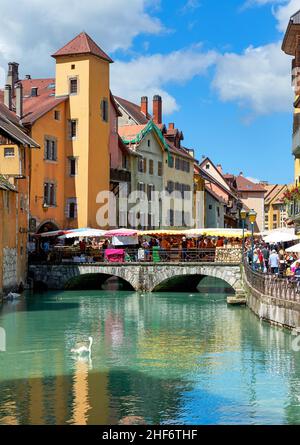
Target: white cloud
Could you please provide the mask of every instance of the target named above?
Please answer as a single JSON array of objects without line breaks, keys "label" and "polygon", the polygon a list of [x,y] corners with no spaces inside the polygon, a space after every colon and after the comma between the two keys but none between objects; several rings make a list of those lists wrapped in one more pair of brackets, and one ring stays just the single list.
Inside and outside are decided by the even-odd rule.
[{"label": "white cloud", "polygon": [[114,94],[139,102],[141,96],[146,95],[150,97],[156,94],[160,94],[163,98],[164,113],[169,114],[175,111],[179,108],[175,98],[170,95],[164,88],[166,85],[175,84],[184,84],[196,76],[205,74],[208,68],[214,64],[217,59],[217,55],[214,51],[206,52],[201,51],[201,46],[197,46],[172,52],[166,55],[156,54],[149,56],[142,56],[129,62],[124,62],[118,61],[112,66],[111,73],[112,87]]},{"label": "white cloud", "polygon": [[276,9],[274,13],[275,16],[278,22],[278,29],[283,32],[285,32],[287,26],[290,18],[292,15],[300,9],[300,0],[291,0],[287,2],[286,3],[286,4],[277,8]]},{"label": "white cloud", "polygon": [[290,82],[290,58],[285,55],[280,48],[281,42],[255,48],[251,47],[247,48],[243,54],[228,53],[219,57],[215,77],[213,81],[213,86],[217,91],[222,101],[234,101],[258,114],[266,114],[274,112],[287,111],[291,111],[292,97],[292,90]]},{"label": "white cloud", "polygon": [[[112,52],[118,49],[129,49],[134,38],[141,33],[150,34],[157,34],[163,31],[163,25],[159,20],[148,13],[146,8],[149,4],[149,0],[115,0],[111,1],[95,0],[52,0],[51,3],[39,0],[14,0],[13,6],[11,0],[1,0],[0,29],[0,63],[3,67],[8,61],[17,60],[24,68],[24,72],[32,72],[36,71],[41,75],[49,75],[49,57],[51,53],[58,49],[80,32],[84,30],[90,34],[106,51]],[[158,0],[154,4],[159,5]]]}]

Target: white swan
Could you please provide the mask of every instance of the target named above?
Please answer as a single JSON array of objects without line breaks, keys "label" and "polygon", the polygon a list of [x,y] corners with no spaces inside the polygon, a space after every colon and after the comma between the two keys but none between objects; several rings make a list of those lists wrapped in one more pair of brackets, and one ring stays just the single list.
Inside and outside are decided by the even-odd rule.
[{"label": "white swan", "polygon": [[91,349],[93,342],[93,338],[91,337],[89,337],[89,346],[83,343],[79,344],[77,344],[77,347],[73,349],[71,349],[71,352],[80,355],[91,354]]}]

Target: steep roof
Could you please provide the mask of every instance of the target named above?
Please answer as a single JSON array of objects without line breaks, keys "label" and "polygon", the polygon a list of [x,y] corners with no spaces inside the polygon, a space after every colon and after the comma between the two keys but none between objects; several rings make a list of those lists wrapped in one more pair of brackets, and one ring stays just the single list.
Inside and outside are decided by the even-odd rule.
[{"label": "steep roof", "polygon": [[138,125],[146,125],[149,121],[151,119],[151,115],[146,116],[141,110],[139,105],[117,96],[114,96],[114,97],[116,101],[120,106],[120,107],[124,109],[126,113],[130,115],[136,123]]},{"label": "steep roof", "polygon": [[260,184],[255,183],[253,182],[241,175],[240,175],[236,177],[237,189],[240,192],[244,191],[245,192],[260,192],[264,193],[266,192],[264,187]]},{"label": "steep roof", "polygon": [[26,134],[26,130],[19,124],[15,123],[15,121],[11,121],[7,116],[7,115],[2,112],[2,105],[0,108],[0,129],[10,136],[10,138],[20,144],[34,148],[39,148],[39,145],[31,138]]},{"label": "steep roof", "polygon": [[300,31],[300,10],[291,16],[285,35],[284,36],[284,37],[282,45],[282,49],[286,54],[294,56],[295,55],[296,45],[296,36],[299,35]]},{"label": "steep roof", "polygon": [[265,205],[274,204],[282,204],[281,200],[285,191],[287,190],[287,186],[285,185],[281,185],[275,184],[277,185],[269,185],[265,186],[266,192],[267,192],[265,196]]},{"label": "steep roof", "polygon": [[87,54],[91,54],[109,62],[109,63],[113,63],[113,61],[95,42],[86,32],[82,32],[56,52],[51,56],[55,58],[62,56],[75,55]]},{"label": "steep roof", "polygon": [[[47,78],[45,79],[27,79],[21,81],[23,88],[23,114],[22,123],[25,125],[29,124],[33,124],[37,119],[41,117],[52,109],[68,99],[68,96],[64,96],[58,97],[55,96],[55,78]],[[31,96],[31,89],[35,87],[38,89],[37,96]]]}]

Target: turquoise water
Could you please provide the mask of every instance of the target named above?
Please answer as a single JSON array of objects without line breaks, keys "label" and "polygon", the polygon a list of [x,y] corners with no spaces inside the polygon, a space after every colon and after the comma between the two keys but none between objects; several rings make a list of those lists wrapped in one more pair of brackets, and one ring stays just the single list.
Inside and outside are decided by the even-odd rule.
[{"label": "turquoise water", "polygon": [[[74,291],[28,295],[17,302],[5,303],[0,311],[0,326],[6,330],[7,342],[6,352],[0,352],[0,424],[117,424],[126,416],[140,416],[148,424],[285,424],[300,423],[300,354],[291,350],[292,335],[288,332],[261,322],[245,307],[227,307],[225,293],[176,294],[143,294],[101,291]],[[84,341],[93,336],[92,356],[78,359],[71,351],[77,341]]]}]

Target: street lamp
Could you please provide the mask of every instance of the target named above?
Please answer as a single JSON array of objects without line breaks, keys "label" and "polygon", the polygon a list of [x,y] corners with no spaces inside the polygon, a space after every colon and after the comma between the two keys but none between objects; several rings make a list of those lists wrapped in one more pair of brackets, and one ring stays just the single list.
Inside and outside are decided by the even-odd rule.
[{"label": "street lamp", "polygon": [[248,214],[249,220],[251,224],[251,236],[252,234],[251,241],[252,261],[252,267],[253,271],[255,269],[254,264],[253,257],[254,259],[254,224],[256,220],[257,214],[253,209],[251,210],[250,210]]},{"label": "street lamp", "polygon": [[245,221],[247,217],[247,213],[245,209],[241,209],[240,211],[240,215],[242,222],[243,235],[242,244],[242,255],[244,255],[245,247]]}]

